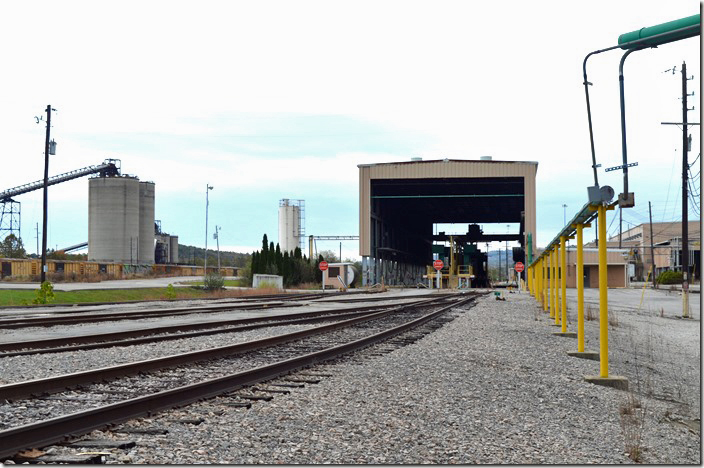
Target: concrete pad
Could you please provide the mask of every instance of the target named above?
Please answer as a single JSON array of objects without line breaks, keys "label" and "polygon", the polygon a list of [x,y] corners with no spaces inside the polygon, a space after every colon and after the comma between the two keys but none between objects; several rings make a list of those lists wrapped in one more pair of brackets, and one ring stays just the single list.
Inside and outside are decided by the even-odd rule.
[{"label": "concrete pad", "polygon": [[624,377],[618,376],[610,376],[605,378],[598,376],[585,376],[585,381],[598,385],[606,386],[614,388],[618,390],[628,391],[628,379]]},{"label": "concrete pad", "polygon": [[571,332],[567,331],[569,332],[554,332],[553,335],[564,337],[575,338],[577,338],[577,333],[575,332]]},{"label": "concrete pad", "polygon": [[586,351],[582,352],[576,351],[566,352],[569,356],[598,361],[600,360],[600,356],[599,352]]}]

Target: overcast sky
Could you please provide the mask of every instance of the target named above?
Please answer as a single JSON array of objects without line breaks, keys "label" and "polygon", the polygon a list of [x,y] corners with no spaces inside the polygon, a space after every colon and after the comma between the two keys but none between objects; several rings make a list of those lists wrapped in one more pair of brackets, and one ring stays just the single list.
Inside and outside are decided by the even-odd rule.
[{"label": "overcast sky", "polygon": [[[619,34],[700,13],[697,1],[462,1],[297,1],[1,2],[0,36],[3,77],[0,92],[0,191],[42,178],[45,124],[35,122],[49,104],[58,110],[52,116],[52,137],[59,143],[48,172],[53,175],[120,158],[123,172],[156,183],[156,215],[165,231],[179,236],[181,244],[205,245],[205,186],[210,183],[209,248],[215,224],[221,226],[220,248],[248,252],[259,247],[263,233],[278,241],[278,203],[281,198],[305,199],[306,235],[358,235],[358,164],[427,159],[477,159],[484,154],[506,161],[537,161],[537,244],[544,247],[587,200],[587,187],[593,184],[582,67],[586,53],[616,45]],[[700,121],[700,41],[697,37],[630,54],[625,65],[625,79],[629,162],[639,163],[629,171],[629,190],[635,192],[636,206],[623,212],[624,228],[648,221],[648,201],[653,203],[653,221],[681,220],[681,129],[660,122],[681,122],[681,67],[684,60],[692,77],[689,121]],[[623,51],[617,50],[590,57],[588,69],[600,185],[611,185],[618,194],[623,188],[622,171],[604,172],[604,168],[622,164],[617,69]],[[87,177],[50,187],[48,245],[60,248],[88,240]],[[22,237],[29,253],[36,250],[36,224],[41,229],[41,190],[16,197],[22,204]],[[700,128],[694,126],[690,163],[700,154]],[[344,242],[343,256],[358,256],[357,242]],[[617,211],[609,212],[610,234],[618,231]],[[339,249],[338,243],[318,243],[318,249]],[[699,159],[692,169],[699,192]],[[585,231],[585,239],[594,238],[593,229]],[[699,219],[697,206],[689,219]]]}]

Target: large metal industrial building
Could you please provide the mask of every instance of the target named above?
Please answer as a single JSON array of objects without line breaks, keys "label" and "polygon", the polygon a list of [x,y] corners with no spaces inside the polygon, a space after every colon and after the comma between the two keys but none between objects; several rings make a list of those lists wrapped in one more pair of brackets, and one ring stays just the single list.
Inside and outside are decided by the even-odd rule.
[{"label": "large metal industrial building", "polygon": [[[363,285],[371,285],[382,282],[389,285],[414,285],[425,281],[423,277],[432,271],[431,266],[435,257],[445,261],[447,272],[443,280],[454,288],[463,278],[470,279],[477,285],[487,281],[487,252],[481,252],[479,243],[517,241],[522,250],[536,245],[536,184],[537,162],[515,161],[495,161],[484,155],[480,160],[421,160],[417,158],[408,162],[369,164],[359,165],[360,249]],[[513,223],[519,226],[515,231],[504,234],[484,234],[478,224]],[[434,233],[434,224],[467,223],[466,233],[448,235],[443,232]]]}]

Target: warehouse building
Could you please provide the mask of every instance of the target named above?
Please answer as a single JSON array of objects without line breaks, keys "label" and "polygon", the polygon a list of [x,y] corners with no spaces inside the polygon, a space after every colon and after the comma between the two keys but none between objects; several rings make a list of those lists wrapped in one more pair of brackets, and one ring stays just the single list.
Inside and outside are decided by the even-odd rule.
[{"label": "warehouse building", "polygon": [[[522,251],[536,245],[536,184],[537,162],[515,161],[495,161],[488,155],[476,160],[459,160],[449,159],[424,161],[419,158],[406,162],[359,165],[360,253],[362,260],[362,284],[366,286],[383,282],[389,285],[413,285],[425,282],[434,259],[444,260],[446,267],[442,280],[450,287],[457,287],[464,277],[473,280],[475,285],[487,280],[486,252],[481,252],[480,244],[496,241],[518,242]],[[504,234],[484,234],[478,224],[511,223],[518,226],[514,231]],[[466,233],[448,235],[443,232],[433,232],[436,224],[467,224]]]}]

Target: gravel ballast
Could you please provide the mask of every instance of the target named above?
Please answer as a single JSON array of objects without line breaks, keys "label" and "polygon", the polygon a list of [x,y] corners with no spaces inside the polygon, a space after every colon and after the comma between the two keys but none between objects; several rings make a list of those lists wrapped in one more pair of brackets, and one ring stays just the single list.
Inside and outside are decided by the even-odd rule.
[{"label": "gravel ballast", "polygon": [[[412,464],[430,463],[541,464],[632,463],[636,449],[639,462],[657,464],[700,464],[700,326],[699,321],[617,312],[618,324],[610,326],[610,374],[627,376],[631,391],[626,392],[585,382],[584,376],[599,374],[599,362],[570,357],[565,353],[576,350],[577,340],[553,335],[558,329],[528,294],[505,294],[506,302],[487,294],[453,321],[416,342],[380,356],[361,357],[310,369],[306,372],[328,374],[320,383],[291,391],[288,395],[276,394],[271,402],[254,402],[251,409],[229,407],[230,397],[222,397],[127,423],[121,427],[164,428],[170,432],[163,435],[124,434],[115,427],[112,432],[92,432],[91,437],[136,440],[136,447],[116,451],[105,460],[110,463],[189,464],[194,463],[263,464],[355,464],[359,463]],[[598,351],[598,320],[586,322],[587,350]],[[570,330],[576,330],[576,318],[571,310]],[[173,421],[203,419],[199,425]]]}]

